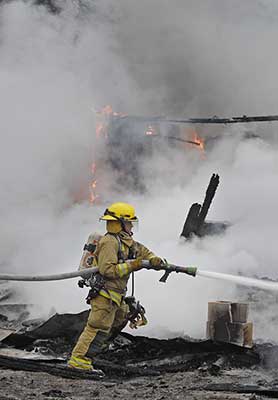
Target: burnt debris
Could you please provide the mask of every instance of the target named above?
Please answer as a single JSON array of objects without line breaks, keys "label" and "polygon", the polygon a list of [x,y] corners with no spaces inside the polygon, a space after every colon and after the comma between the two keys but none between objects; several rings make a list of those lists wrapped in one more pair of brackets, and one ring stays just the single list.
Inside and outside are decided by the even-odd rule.
[{"label": "burnt debris", "polygon": [[[211,340],[193,340],[181,337],[163,340],[141,336],[134,336],[127,333],[121,333],[114,341],[109,343],[95,361],[95,367],[103,369],[108,379],[125,379],[138,376],[153,376],[168,373],[195,371],[208,375],[220,375],[225,368],[247,368],[261,366],[274,368],[278,366],[268,362],[270,351],[269,345],[260,345],[250,349],[241,347],[228,343],[218,343]],[[19,330],[9,332],[10,334],[1,341],[0,354],[0,368],[5,368],[38,372],[47,372],[54,375],[74,379],[95,379],[89,375],[83,372],[68,370],[65,363],[68,355],[77,337],[81,332],[87,318],[88,310],[77,314],[56,314],[42,324],[39,320],[24,321]],[[272,352],[278,352],[278,347],[271,346]],[[14,349],[24,350],[21,354]]]},{"label": "burnt debris", "polygon": [[[179,337],[172,339],[163,340],[141,336],[134,336],[127,333],[121,333],[113,341],[108,343],[101,354],[95,359],[96,368],[102,369],[106,375],[106,379],[118,380],[141,376],[154,376],[169,373],[192,371],[205,375],[213,376],[222,374],[223,371],[232,368],[262,368],[268,369],[278,368],[278,347],[271,344],[264,344],[256,345],[252,348],[245,348],[229,343],[222,343],[211,340],[193,340],[187,337]],[[55,314],[46,320],[30,319],[27,305],[23,309],[16,304],[16,297],[8,283],[2,283],[1,288],[2,293],[10,293],[9,297],[0,302],[2,315],[0,323],[0,368],[39,372],[47,372],[53,375],[74,379],[95,379],[91,375],[83,372],[69,370],[66,366],[66,360],[87,319],[89,310],[74,314]]]},{"label": "burnt debris", "polygon": [[[231,368],[263,369],[269,371],[278,368],[278,346],[269,343],[259,344],[250,349],[229,343],[223,343],[213,340],[193,340],[187,337],[180,337],[163,340],[141,336],[134,336],[127,333],[121,333],[113,341],[108,343],[101,354],[95,359],[95,367],[103,370],[106,375],[106,380],[120,381],[143,376],[153,377],[167,373],[194,372],[203,376],[221,376]],[[2,317],[0,323],[0,368],[37,372],[46,372],[56,376],[73,379],[96,379],[96,377],[82,371],[73,371],[67,368],[66,361],[69,354],[87,319],[89,310],[76,314],[54,314],[48,320],[30,319],[28,311],[30,306],[20,307],[16,302],[16,296],[9,284],[3,282],[0,287],[0,292],[10,295],[4,296],[0,302]],[[232,322],[239,321],[245,323],[246,317],[246,310],[238,310],[231,308]],[[210,314],[208,320],[215,320],[214,316]],[[256,390],[265,390],[260,385]],[[238,387],[234,391],[243,389]]]},{"label": "burnt debris", "polygon": [[196,203],[192,204],[187,216],[180,236],[186,239],[190,239],[195,235],[201,237],[208,235],[219,234],[225,231],[229,224],[226,222],[207,222],[205,221],[213,199],[214,197],[220,181],[219,174],[213,174],[211,178],[208,186],[206,192],[205,198],[202,204]]},{"label": "burnt debris", "polygon": [[[209,340],[201,341],[195,341],[179,338],[164,340],[130,335],[122,332],[118,337],[95,361],[96,367],[103,369],[108,378],[126,378],[134,376],[152,376],[171,372],[194,371],[200,368],[205,369],[206,373],[214,375],[221,373],[221,369],[233,367],[239,368],[260,365],[261,358],[258,352],[248,349],[244,349],[234,345],[215,343]],[[80,374],[75,375],[67,372],[61,358],[65,360],[74,342],[65,337],[41,341],[32,337],[32,331],[27,334],[12,334],[1,342],[3,346],[12,345],[22,347],[23,342],[22,335],[25,342],[25,349],[30,352],[41,352],[42,347],[45,353],[47,348],[50,355],[56,354],[56,359],[44,360],[40,357],[36,360],[25,357],[9,357],[6,352],[2,356],[0,348],[0,367],[23,370],[48,372],[60,376],[74,378],[80,378]],[[33,342],[27,345],[26,338]]]}]

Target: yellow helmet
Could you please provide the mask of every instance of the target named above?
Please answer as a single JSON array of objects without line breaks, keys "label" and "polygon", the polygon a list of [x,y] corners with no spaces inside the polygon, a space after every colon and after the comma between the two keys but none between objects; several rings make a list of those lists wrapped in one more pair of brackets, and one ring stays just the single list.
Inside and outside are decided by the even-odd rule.
[{"label": "yellow helmet", "polygon": [[115,220],[125,221],[136,222],[138,221],[138,219],[135,215],[135,209],[132,205],[125,203],[117,202],[119,203],[114,203],[109,206],[105,211],[103,216],[100,217],[100,220],[104,220],[108,221]]}]

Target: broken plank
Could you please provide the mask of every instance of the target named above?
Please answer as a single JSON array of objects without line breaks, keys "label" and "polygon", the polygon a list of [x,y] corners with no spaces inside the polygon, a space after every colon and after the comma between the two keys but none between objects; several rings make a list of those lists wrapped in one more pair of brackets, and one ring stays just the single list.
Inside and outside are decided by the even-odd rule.
[{"label": "broken plank", "polygon": [[[99,376],[94,375],[90,372],[69,368],[67,367],[66,363],[60,363],[59,360],[49,360],[39,361],[14,357],[2,356],[0,354],[0,368],[18,370],[37,372],[44,372],[52,375],[70,379],[76,379],[97,380],[104,379]],[[160,374],[159,371],[156,371],[150,368],[134,367],[132,366],[126,367],[103,360],[100,361],[96,360],[95,365],[97,369],[102,369],[105,373],[107,378],[128,378],[136,376],[156,376]]]},{"label": "broken plank", "polygon": [[15,331],[15,330],[4,328],[0,327],[0,342],[6,338],[16,332]]},{"label": "broken plank", "polygon": [[44,372],[53,375],[71,379],[77,379],[98,380],[102,378],[91,374],[90,372],[74,370],[69,368],[65,365],[54,364],[50,365],[50,363],[46,362],[40,362],[33,360],[28,360],[19,358],[4,356],[0,356],[0,368],[16,370],[30,371],[35,372]]}]

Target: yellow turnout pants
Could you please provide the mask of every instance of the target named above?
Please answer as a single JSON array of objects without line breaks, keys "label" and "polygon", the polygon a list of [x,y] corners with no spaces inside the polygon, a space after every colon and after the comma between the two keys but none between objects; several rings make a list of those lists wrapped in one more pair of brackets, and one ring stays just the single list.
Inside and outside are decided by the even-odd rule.
[{"label": "yellow turnout pants", "polygon": [[91,300],[91,309],[87,323],[76,344],[72,352],[72,357],[82,358],[86,358],[88,351],[90,358],[101,351],[105,341],[112,329],[115,329],[121,326],[126,318],[127,314],[129,310],[127,305],[123,300],[120,307],[110,299],[108,299],[100,295],[97,296],[97,297]]}]

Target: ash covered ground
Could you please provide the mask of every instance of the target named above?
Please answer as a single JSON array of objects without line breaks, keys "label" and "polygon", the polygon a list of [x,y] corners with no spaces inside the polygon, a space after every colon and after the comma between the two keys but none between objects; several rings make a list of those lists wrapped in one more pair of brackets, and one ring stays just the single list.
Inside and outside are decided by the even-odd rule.
[{"label": "ash covered ground", "polygon": [[[261,384],[268,386],[268,382],[277,382],[275,374],[265,376],[263,372],[257,371],[244,371],[240,370],[224,371],[221,377],[204,376],[197,372],[184,372],[165,374],[162,376],[149,378],[143,377],[126,380],[94,382],[90,380],[75,381],[54,377],[44,373],[28,373],[20,371],[11,371],[7,370],[1,371],[1,398],[13,400],[18,399],[77,399],[82,400],[94,398],[107,400],[112,398],[125,399],[157,399],[216,400],[257,399],[278,398],[274,390],[265,390],[260,392],[259,388]],[[227,385],[231,386],[235,384],[239,384],[238,390],[244,393],[233,393],[227,389]],[[253,388],[249,386],[251,381]],[[215,382],[215,387],[211,384]],[[253,394],[257,390],[258,394]]]},{"label": "ash covered ground", "polygon": [[7,297],[12,298],[11,292],[2,284],[2,293],[5,293],[6,299],[1,301],[1,326],[9,329],[16,328],[16,331],[2,340],[0,350],[0,363],[1,399],[60,399],[118,398],[159,399],[253,399],[278,398],[278,383],[277,379],[278,363],[278,346],[272,343],[256,343],[252,349],[225,343],[215,343],[209,340],[197,340],[187,337],[177,337],[170,339],[159,339],[121,333],[95,360],[95,366],[102,369],[106,375],[103,379],[96,379],[89,373],[73,371],[66,368],[65,361],[88,316],[88,310],[77,314],[55,314],[45,321],[29,319],[28,305],[11,303],[6,303]]}]

